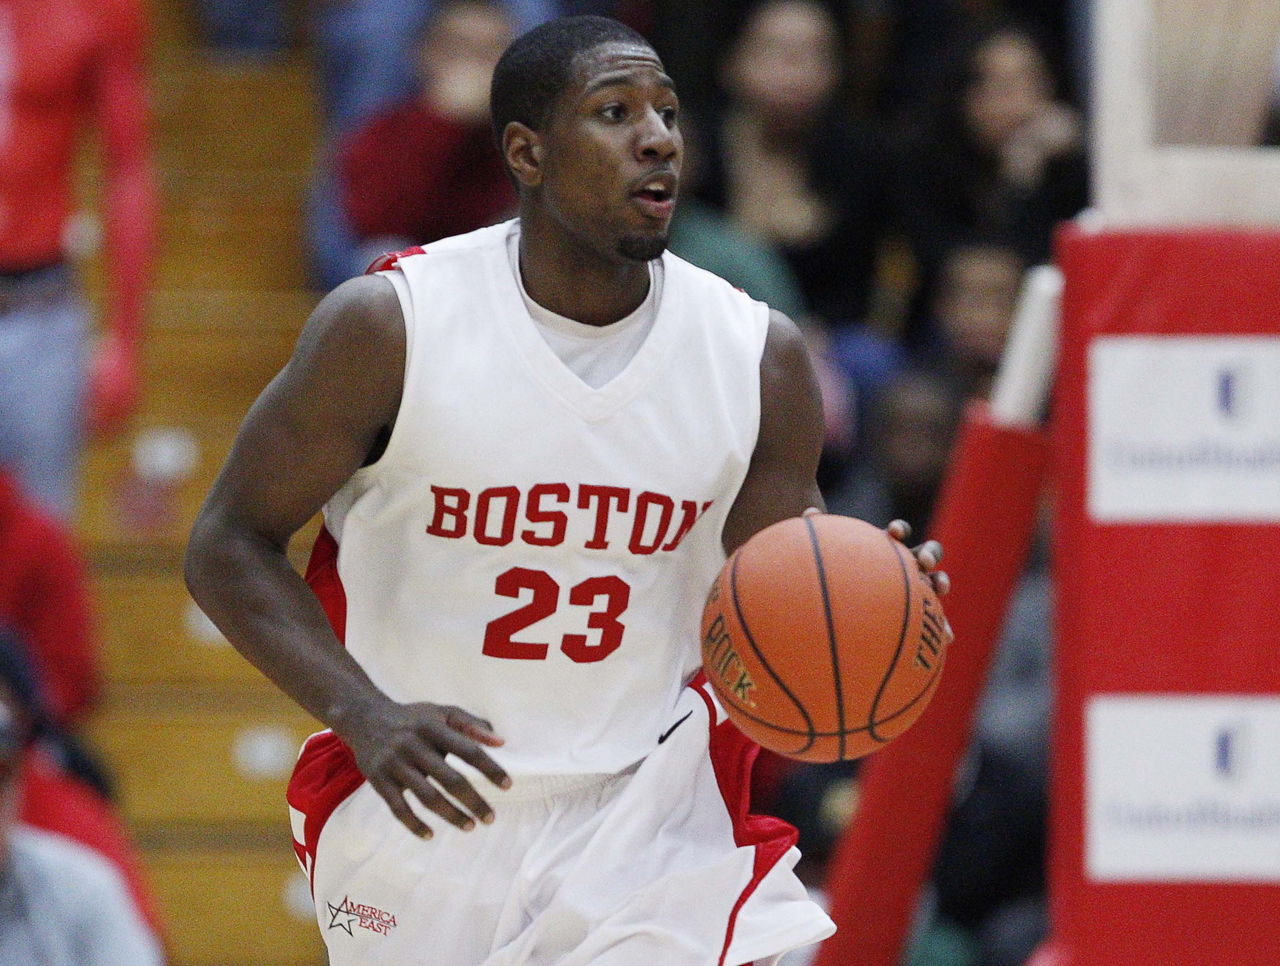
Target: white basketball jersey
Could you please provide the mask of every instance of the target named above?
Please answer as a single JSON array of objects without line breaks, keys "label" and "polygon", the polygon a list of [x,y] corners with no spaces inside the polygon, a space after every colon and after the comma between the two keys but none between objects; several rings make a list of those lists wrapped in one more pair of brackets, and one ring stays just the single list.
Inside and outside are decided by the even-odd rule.
[{"label": "white basketball jersey", "polygon": [[722,527],[745,476],[759,429],[759,367],[768,324],[768,307],[669,253],[663,256],[665,281],[652,330],[621,374],[594,390],[565,367],[543,339],[526,309],[505,247],[515,221],[429,245],[385,274],[398,292],[408,333],[404,396],[383,457],[355,474],[325,508],[326,527],[337,541],[337,568],[346,597],[345,644],[379,687],[396,700],[452,703],[491,721],[507,743],[493,754],[514,775],[615,772],[651,752],[685,681],[699,667],[699,623],[704,596],[723,562]]}]

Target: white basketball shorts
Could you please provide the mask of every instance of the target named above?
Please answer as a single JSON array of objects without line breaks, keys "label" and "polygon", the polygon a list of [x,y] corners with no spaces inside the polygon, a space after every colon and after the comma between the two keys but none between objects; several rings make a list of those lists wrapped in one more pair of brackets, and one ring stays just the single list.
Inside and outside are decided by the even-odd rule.
[{"label": "white basketball shorts", "polygon": [[701,675],[682,694],[663,739],[646,759],[620,775],[521,777],[507,793],[481,784],[497,815],[494,824],[465,833],[437,819],[434,838],[422,840],[407,831],[359,774],[349,751],[330,731],[314,735],[305,744],[288,791],[296,852],[311,880],[318,921],[334,966],[734,966],[771,963],[787,951],[830,936],[836,928],[791,872],[798,858],[795,829],[780,820],[748,814],[748,781],[757,748],[727,720]]}]

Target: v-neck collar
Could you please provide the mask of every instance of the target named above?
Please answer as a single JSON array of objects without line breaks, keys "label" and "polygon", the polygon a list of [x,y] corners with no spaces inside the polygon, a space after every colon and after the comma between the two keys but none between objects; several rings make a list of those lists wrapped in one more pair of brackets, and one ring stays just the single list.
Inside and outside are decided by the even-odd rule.
[{"label": "v-neck collar", "polygon": [[547,343],[525,305],[518,276],[514,273],[507,248],[510,232],[519,232],[519,221],[513,221],[500,246],[490,249],[489,273],[493,283],[490,287],[495,313],[510,336],[523,363],[535,381],[567,407],[588,421],[603,420],[633,399],[661,369],[674,345],[678,325],[677,308],[680,303],[675,291],[678,273],[672,273],[669,261],[664,261],[664,280],[651,329],[633,357],[620,372],[602,386],[593,389],[567,366]]}]

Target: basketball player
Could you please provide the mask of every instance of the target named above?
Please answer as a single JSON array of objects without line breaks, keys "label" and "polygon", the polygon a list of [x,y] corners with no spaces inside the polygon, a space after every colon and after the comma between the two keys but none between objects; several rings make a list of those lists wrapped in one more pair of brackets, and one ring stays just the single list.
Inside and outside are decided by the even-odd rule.
[{"label": "basketball player", "polygon": [[[330,730],[308,739],[288,789],[296,848],[310,881],[332,964],[702,966],[768,962],[835,929],[792,874],[794,830],[746,811],[752,747],[726,719],[697,671],[700,606],[726,554],[766,525],[821,503],[813,480],[823,433],[818,394],[801,339],[790,322],[713,276],[663,252],[681,165],[677,95],[650,45],[614,20],[585,17],[556,20],[515,40],[495,70],[490,102],[504,160],[521,194],[519,219],[383,260],[379,272],[344,283],[316,308],[289,363],[253,407],[192,533],[186,572],[195,598],[243,653]],[[287,541],[323,505],[326,518],[304,584],[285,559]],[[940,550],[917,554],[930,570]]]}]

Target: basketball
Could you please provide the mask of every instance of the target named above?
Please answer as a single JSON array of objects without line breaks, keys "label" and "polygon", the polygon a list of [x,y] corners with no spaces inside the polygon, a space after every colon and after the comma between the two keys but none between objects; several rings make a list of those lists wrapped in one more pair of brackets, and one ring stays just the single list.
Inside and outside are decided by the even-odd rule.
[{"label": "basketball", "polygon": [[931,584],[909,549],[884,531],[860,520],[834,515],[815,514],[781,521],[756,534],[729,558],[709,592],[702,620],[702,658],[705,671],[729,717],[746,735],[764,747],[790,758],[813,762],[855,759],[874,751],[908,729],[924,711],[938,685],[945,657],[945,618]]}]

